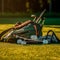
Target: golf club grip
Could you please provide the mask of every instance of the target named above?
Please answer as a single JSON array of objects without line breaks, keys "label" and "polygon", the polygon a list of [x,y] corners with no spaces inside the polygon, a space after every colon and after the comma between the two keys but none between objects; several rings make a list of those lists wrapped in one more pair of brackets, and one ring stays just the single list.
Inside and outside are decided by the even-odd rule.
[{"label": "golf club grip", "polygon": [[41,17],[42,17],[46,10],[45,8],[37,19],[36,22],[37,23],[38,22]]}]

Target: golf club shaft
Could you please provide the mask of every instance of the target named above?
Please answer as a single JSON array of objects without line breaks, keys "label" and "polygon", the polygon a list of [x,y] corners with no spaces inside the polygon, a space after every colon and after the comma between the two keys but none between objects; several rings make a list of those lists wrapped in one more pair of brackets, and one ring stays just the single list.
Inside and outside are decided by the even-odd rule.
[{"label": "golf club shaft", "polygon": [[36,22],[37,24],[38,22],[43,15],[46,10],[45,8],[43,11],[37,19]]}]

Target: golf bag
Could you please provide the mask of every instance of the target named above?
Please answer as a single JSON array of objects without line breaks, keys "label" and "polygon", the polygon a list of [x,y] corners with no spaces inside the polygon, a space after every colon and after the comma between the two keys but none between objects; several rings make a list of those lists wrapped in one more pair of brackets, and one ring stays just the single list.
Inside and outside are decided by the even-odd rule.
[{"label": "golf bag", "polygon": [[[42,29],[45,19],[41,20],[41,18],[45,11],[47,11],[44,9],[43,11],[37,19],[33,21],[29,20],[24,22],[25,22],[19,25],[12,28],[10,28],[4,31],[0,34],[0,41],[4,41],[4,42],[11,42],[12,44],[13,42],[16,43],[17,40],[16,37],[21,36],[23,37],[29,38],[31,35],[37,35],[39,37],[40,35],[42,35]],[[42,24],[40,24],[40,20],[42,21]],[[15,36],[18,35],[18,36]],[[40,33],[38,34],[38,33]],[[18,32],[17,31],[18,31]],[[20,31],[20,32],[19,31]],[[19,32],[19,33],[18,33]]]}]

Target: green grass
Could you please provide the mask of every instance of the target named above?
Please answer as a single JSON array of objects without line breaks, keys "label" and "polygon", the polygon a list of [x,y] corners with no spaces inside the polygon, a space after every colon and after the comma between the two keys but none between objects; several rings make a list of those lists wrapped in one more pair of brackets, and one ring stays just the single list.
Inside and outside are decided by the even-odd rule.
[{"label": "green grass", "polygon": [[[0,18],[0,24],[14,24],[19,21],[22,22],[26,21],[27,20],[33,20],[33,18],[26,17],[22,17],[18,18],[19,17],[14,18],[8,17],[10,18],[4,17],[6,18]],[[60,25],[60,18],[46,18],[45,23],[45,25]]]}]

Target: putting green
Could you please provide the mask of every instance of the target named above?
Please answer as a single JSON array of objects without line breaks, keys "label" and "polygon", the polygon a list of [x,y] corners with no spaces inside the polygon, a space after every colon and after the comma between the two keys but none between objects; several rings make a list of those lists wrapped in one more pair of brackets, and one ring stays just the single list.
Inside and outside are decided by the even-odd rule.
[{"label": "putting green", "polygon": [[[0,18],[0,24],[14,24],[19,21],[23,22],[27,20],[32,20],[32,18],[28,18],[24,17],[25,18]],[[60,18],[46,18],[45,23],[45,25],[60,25]]]}]

